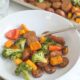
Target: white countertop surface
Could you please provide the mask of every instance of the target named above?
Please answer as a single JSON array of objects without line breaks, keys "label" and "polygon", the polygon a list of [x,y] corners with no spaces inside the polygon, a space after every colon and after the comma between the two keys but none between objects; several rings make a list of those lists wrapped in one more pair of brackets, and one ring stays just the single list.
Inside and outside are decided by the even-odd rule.
[{"label": "white countertop surface", "polygon": [[10,14],[23,10],[29,10],[29,8],[27,8],[16,3],[12,2],[10,2],[10,6],[9,9],[8,14]]},{"label": "white countertop surface", "polygon": [[[80,59],[79,59],[75,66],[66,74],[62,77],[56,80],[80,80]],[[11,2],[10,3],[10,7],[9,8],[8,15],[22,10],[29,10],[29,8],[24,7],[16,3],[15,4]]]}]

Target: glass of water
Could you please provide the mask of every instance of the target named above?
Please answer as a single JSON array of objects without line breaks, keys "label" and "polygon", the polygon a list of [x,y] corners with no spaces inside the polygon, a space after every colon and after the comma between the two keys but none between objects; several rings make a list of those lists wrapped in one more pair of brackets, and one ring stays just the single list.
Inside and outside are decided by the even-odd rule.
[{"label": "glass of water", "polygon": [[0,18],[4,16],[8,13],[9,4],[9,0],[0,0]]}]

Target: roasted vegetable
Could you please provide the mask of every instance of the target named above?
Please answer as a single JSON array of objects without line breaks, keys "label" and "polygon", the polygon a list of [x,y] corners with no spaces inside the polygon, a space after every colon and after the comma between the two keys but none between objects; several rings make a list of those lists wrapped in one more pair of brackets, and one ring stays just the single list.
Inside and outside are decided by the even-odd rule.
[{"label": "roasted vegetable", "polygon": [[51,57],[50,60],[50,64],[53,66],[58,65],[62,63],[63,63],[63,59],[62,56],[58,55],[59,56]]},{"label": "roasted vegetable", "polygon": [[67,17],[69,18],[67,19],[71,19],[72,18],[72,14],[73,13],[69,12]]},{"label": "roasted vegetable", "polygon": [[14,53],[10,56],[11,60],[16,60],[14,59],[20,58],[21,60],[22,56],[22,53],[21,52],[17,52],[15,53]]},{"label": "roasted vegetable", "polygon": [[26,26],[25,24],[21,24],[20,27],[20,35],[24,35],[25,33],[29,31],[29,30]]},{"label": "roasted vegetable", "polygon": [[45,41],[42,45],[41,50],[44,51],[44,55],[45,54],[49,53],[49,48],[48,50],[49,45],[55,45],[57,43],[55,42],[49,38],[47,36]]},{"label": "roasted vegetable", "polygon": [[37,0],[37,2],[42,3],[40,2],[44,2],[44,0]]},{"label": "roasted vegetable", "polygon": [[15,44],[19,49],[24,50],[26,42],[26,39],[25,38],[22,38],[18,39],[15,43]]},{"label": "roasted vegetable", "polygon": [[80,23],[80,18],[76,18],[76,22],[79,23]]},{"label": "roasted vegetable", "polygon": [[23,36],[27,39],[27,43],[31,50],[33,51],[37,50],[41,48],[41,45],[36,36],[36,33],[34,31],[30,31],[28,32]]},{"label": "roasted vegetable", "polygon": [[15,60],[14,58],[14,62],[17,66],[18,65],[23,62],[22,61],[22,60],[18,58],[16,58]]},{"label": "roasted vegetable", "polygon": [[9,58],[13,55],[18,54],[19,53],[20,55],[22,51],[19,49],[15,49],[5,48],[2,53],[2,56],[5,58]]},{"label": "roasted vegetable", "polygon": [[40,51],[36,52],[34,55],[33,53],[32,60],[34,62],[40,62],[47,63],[47,61],[45,57],[44,56],[44,52],[43,51]]},{"label": "roasted vegetable", "polygon": [[46,37],[42,36],[41,36],[39,40],[40,40],[40,43],[44,43],[46,41]]},{"label": "roasted vegetable", "polygon": [[14,40],[18,39],[20,34],[19,35],[19,30],[18,29],[14,29],[9,31],[5,34],[6,38],[13,40]]},{"label": "roasted vegetable", "polygon": [[7,40],[9,41],[6,41],[4,46],[7,48],[11,47],[12,46],[14,42],[11,40]]},{"label": "roasted vegetable", "polygon": [[54,45],[50,45],[49,47],[49,51],[54,51],[61,50],[63,48],[60,46]]},{"label": "roasted vegetable", "polygon": [[37,41],[36,42],[32,42],[30,45],[31,50],[33,51],[37,50],[41,48],[41,44]]},{"label": "roasted vegetable", "polygon": [[45,53],[43,54],[48,54],[49,52],[48,48],[48,44],[42,44],[41,50]]},{"label": "roasted vegetable", "polygon": [[26,62],[27,65],[31,67],[32,67],[33,70],[37,70],[37,66],[34,64],[36,63],[34,63],[30,60],[28,59]]},{"label": "roasted vegetable", "polygon": [[55,46],[56,42],[51,39],[48,37],[47,36],[45,43],[48,44],[54,44]]},{"label": "roasted vegetable", "polygon": [[25,63],[21,63],[20,66],[19,64],[15,71],[16,75],[18,75],[22,74],[24,78],[24,80],[30,80],[29,77],[26,65]]},{"label": "roasted vegetable", "polygon": [[73,4],[73,5],[77,5],[80,6],[80,0],[71,0]]}]

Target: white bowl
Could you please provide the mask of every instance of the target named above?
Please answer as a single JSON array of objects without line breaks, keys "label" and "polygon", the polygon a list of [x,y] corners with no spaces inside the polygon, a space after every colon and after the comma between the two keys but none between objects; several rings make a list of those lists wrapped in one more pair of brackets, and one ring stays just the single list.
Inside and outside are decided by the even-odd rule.
[{"label": "white bowl", "polygon": [[[38,35],[45,31],[53,31],[58,30],[64,28],[70,27],[73,26],[72,23],[71,23],[67,20],[53,13],[48,12],[39,10],[27,10],[29,11],[24,11],[13,14],[9,16],[8,16],[1,21],[0,24],[0,52],[3,48],[3,45],[6,40],[5,36],[4,36],[7,31],[13,28],[19,27],[19,25],[23,23],[26,24],[29,29],[32,30],[36,31],[37,35]],[[69,52],[67,56],[69,58],[69,62],[70,61],[68,66],[62,69],[58,69],[55,73],[51,74],[50,75],[45,73],[41,78],[38,78],[36,79],[31,76],[30,75],[30,80],[54,80],[65,74],[74,66],[78,59],[80,54],[80,43],[79,39],[80,40],[78,32],[75,30],[72,30],[68,31],[56,34],[57,35],[62,36],[65,40],[66,42],[66,46],[67,44],[69,48]],[[0,57],[0,75],[6,79],[7,80],[22,80],[24,79],[20,76],[16,76],[14,72],[15,68],[16,68],[15,63],[14,65],[11,61],[3,59],[4,58]]]}]

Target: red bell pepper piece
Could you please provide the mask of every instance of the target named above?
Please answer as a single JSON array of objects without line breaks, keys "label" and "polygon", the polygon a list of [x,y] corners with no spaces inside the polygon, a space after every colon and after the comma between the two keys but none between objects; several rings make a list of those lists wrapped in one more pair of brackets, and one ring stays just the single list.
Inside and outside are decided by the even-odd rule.
[{"label": "red bell pepper piece", "polygon": [[19,30],[18,29],[14,29],[9,31],[5,34],[6,38],[13,40],[15,40],[19,38]]}]

